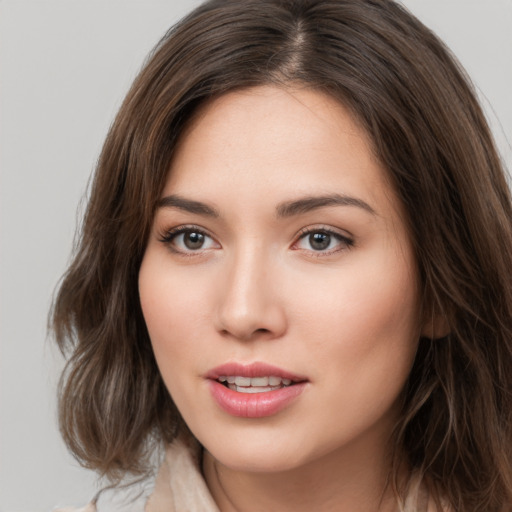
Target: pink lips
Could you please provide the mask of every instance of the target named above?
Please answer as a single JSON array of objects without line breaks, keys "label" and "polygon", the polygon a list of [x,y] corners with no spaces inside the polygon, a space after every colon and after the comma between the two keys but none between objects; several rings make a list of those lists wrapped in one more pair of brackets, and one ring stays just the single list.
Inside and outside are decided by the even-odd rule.
[{"label": "pink lips", "polygon": [[[209,387],[213,397],[222,410],[233,416],[249,418],[260,418],[273,415],[281,411],[303,392],[307,383],[307,379],[301,376],[295,375],[274,366],[263,363],[254,363],[247,365],[242,365],[238,363],[227,363],[211,370],[206,376],[209,381]],[[260,377],[269,376],[275,376],[292,380],[292,385],[275,390],[251,394],[234,391],[221,384],[217,379],[222,376]]]}]

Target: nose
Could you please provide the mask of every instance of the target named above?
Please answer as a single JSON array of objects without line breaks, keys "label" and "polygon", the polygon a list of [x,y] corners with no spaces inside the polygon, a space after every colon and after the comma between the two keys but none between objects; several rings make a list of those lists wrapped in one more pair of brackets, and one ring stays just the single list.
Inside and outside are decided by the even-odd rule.
[{"label": "nose", "polygon": [[278,270],[268,259],[253,250],[247,250],[243,253],[235,255],[232,262],[226,263],[219,289],[217,314],[215,319],[217,330],[224,335],[228,335],[240,340],[249,340],[259,338],[273,339],[282,336],[287,328],[287,320],[283,301],[280,296]]}]

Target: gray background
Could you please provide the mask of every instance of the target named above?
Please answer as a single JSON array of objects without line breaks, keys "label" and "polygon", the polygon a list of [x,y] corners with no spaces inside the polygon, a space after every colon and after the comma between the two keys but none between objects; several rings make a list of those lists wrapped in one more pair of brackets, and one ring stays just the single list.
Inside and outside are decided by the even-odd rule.
[{"label": "gray background", "polygon": [[[56,425],[55,388],[62,360],[46,337],[46,318],[52,294],[69,258],[79,205],[108,127],[124,95],[147,53],[169,26],[199,2],[195,0],[51,1],[5,0],[0,2],[0,289],[0,512],[45,511],[59,504],[85,504],[95,492],[94,475],[80,468],[62,445]],[[501,151],[509,169],[512,164],[512,110],[512,0],[404,0],[404,4],[445,40],[462,62],[478,87]]]}]

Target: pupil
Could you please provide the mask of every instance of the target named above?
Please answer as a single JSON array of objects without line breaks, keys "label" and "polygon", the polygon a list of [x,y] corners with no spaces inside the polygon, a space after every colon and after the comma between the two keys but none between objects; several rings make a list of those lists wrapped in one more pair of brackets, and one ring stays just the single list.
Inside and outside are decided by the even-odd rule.
[{"label": "pupil", "polygon": [[309,236],[309,241],[313,249],[318,250],[323,250],[329,247],[330,241],[330,235],[323,233],[314,233]]},{"label": "pupil", "polygon": [[201,248],[204,242],[204,235],[200,233],[194,232],[189,232],[191,233],[186,233],[184,237],[184,242],[185,246],[189,249],[197,249]]}]

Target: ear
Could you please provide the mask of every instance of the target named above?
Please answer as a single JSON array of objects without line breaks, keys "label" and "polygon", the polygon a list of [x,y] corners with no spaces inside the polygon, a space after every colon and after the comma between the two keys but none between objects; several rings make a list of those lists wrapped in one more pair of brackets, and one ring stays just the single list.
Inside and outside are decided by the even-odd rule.
[{"label": "ear", "polygon": [[425,338],[433,340],[446,337],[451,331],[449,318],[448,314],[432,312],[428,313],[425,313],[421,331],[421,336]]}]

